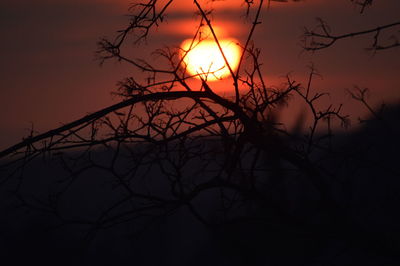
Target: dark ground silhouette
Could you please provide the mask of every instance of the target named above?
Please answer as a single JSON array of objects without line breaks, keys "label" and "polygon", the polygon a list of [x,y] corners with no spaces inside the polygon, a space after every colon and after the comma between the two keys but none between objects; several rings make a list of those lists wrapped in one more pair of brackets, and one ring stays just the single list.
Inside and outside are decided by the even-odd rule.
[{"label": "dark ground silhouette", "polygon": [[[398,165],[400,143],[398,139],[400,108],[396,106],[386,109],[383,119],[370,119],[354,132],[343,133],[337,137],[333,145],[338,152],[322,162],[335,178],[332,189],[338,186],[344,188],[345,194],[336,194],[337,200],[345,207],[334,218],[318,208],[318,193],[306,183],[290,179],[276,185],[272,191],[265,191],[269,196],[264,200],[249,201],[247,206],[237,212],[239,219],[231,222],[209,227],[203,224],[184,206],[165,214],[154,217],[141,217],[125,223],[117,223],[98,231],[89,243],[85,237],[89,230],[86,224],[74,224],[74,216],[79,222],[99,216],[106,203],[117,199],[119,188],[112,185],[102,171],[92,170],[80,176],[66,198],[58,201],[59,208],[71,218],[62,224],[58,216],[22,203],[13,192],[13,181],[1,187],[0,222],[0,253],[4,265],[23,265],[27,264],[48,265],[149,265],[400,265],[400,215],[398,211],[400,184]],[[26,169],[27,174],[21,193],[27,199],[37,202],[48,199],[57,188],[57,182],[65,173],[58,162],[51,159],[37,160]],[[195,198],[196,208],[210,221],[217,219],[218,191],[211,190]],[[148,179],[153,180],[146,185],[152,187],[160,195],[169,193],[157,170],[150,170]],[[272,206],[278,206],[286,215],[281,217]],[[98,153],[98,158],[107,160],[107,153]]]}]

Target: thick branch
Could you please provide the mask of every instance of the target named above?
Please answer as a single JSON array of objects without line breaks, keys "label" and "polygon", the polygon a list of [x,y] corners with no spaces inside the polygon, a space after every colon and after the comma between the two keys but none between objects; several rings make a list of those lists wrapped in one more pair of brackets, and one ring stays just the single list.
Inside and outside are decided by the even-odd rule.
[{"label": "thick branch", "polygon": [[162,100],[169,100],[179,98],[191,98],[195,99],[209,97],[209,92],[191,91],[176,91],[174,92],[163,92],[155,93],[139,96],[135,96],[129,99],[108,107],[74,121],[58,128],[54,129],[42,134],[24,139],[23,141],[4,150],[0,152],[0,158],[3,158],[12,153],[22,148],[27,147],[35,143],[45,139],[50,138],[57,135],[61,133],[72,129],[86,123],[100,119],[108,114],[120,109],[140,102]]}]

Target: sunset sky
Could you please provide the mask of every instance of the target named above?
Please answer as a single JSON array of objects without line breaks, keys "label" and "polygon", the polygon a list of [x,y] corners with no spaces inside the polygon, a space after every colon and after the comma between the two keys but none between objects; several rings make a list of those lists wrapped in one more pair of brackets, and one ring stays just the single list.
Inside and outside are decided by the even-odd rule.
[{"label": "sunset sky", "polygon": [[[131,1],[117,0],[3,0],[0,4],[0,31],[2,38],[0,45],[0,150],[20,140],[28,134],[32,122],[37,132],[43,132],[119,101],[109,93],[115,91],[117,82],[130,75],[139,75],[134,69],[111,61],[100,67],[95,60],[96,43],[101,36],[111,36],[129,20],[124,16]],[[264,8],[262,22],[255,32],[255,46],[262,48],[263,70],[270,85],[278,85],[282,76],[290,73],[296,80],[303,81],[307,74],[307,67],[312,61],[324,78],[318,81],[319,88],[330,92],[333,103],[343,102],[348,105],[346,110],[355,117],[363,112],[345,96],[344,89],[355,85],[371,88],[371,102],[376,105],[383,101],[390,103],[400,103],[400,50],[381,51],[373,56],[365,50],[372,42],[371,36],[345,40],[330,48],[313,54],[303,53],[299,44],[303,26],[315,26],[315,17],[323,17],[332,27],[333,32],[338,34],[362,30],[399,20],[400,0],[379,0],[361,16],[350,0],[306,0],[294,3],[273,3],[269,9]],[[193,34],[195,25],[192,0],[179,0],[172,6],[165,23],[149,37],[146,44],[135,48],[136,57],[150,59],[152,50],[166,46],[176,46]],[[239,4],[243,1],[228,0],[214,4],[216,25],[222,28],[226,36],[243,41],[249,28],[249,21],[244,18],[244,7]]]}]

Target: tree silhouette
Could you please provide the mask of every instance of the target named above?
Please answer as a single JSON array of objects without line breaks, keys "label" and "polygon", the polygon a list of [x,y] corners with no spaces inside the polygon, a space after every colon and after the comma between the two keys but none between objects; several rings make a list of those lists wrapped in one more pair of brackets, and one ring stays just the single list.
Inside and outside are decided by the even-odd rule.
[{"label": "tree silhouette", "polygon": [[[232,69],[225,55],[211,18],[212,11],[206,10],[204,4],[194,0],[198,15],[198,27],[188,51],[176,46],[155,51],[164,61],[163,66],[130,57],[127,51],[132,44],[139,44],[162,22],[174,0],[163,2],[151,0],[131,6],[128,25],[112,39],[103,38],[99,42],[97,56],[102,64],[111,59],[127,63],[146,75],[145,80],[129,77],[119,83],[119,89],[115,94],[121,98],[120,102],[43,134],[28,136],[20,143],[0,152],[2,177],[0,181],[2,185],[12,184],[13,192],[21,206],[51,214],[63,225],[85,225],[86,238],[89,242],[102,230],[122,224],[133,223],[138,232],[155,221],[185,208],[200,222],[213,230],[238,222],[260,221],[273,228],[284,226],[298,230],[311,235],[326,232],[326,228],[333,225],[332,232],[346,234],[354,229],[354,225],[348,223],[344,189],[331,170],[331,163],[343,154],[336,149],[333,131],[335,122],[346,128],[349,124],[348,116],[341,114],[341,105],[319,107],[318,102],[328,94],[314,91],[313,82],[318,73],[312,65],[305,86],[288,75],[285,84],[278,88],[268,87],[264,81],[259,49],[252,43],[255,31],[260,22],[261,10],[268,1],[245,1],[245,12],[251,20],[246,41],[240,46],[242,51],[237,69]],[[224,59],[230,74],[232,96],[220,96],[208,79],[217,73],[209,71],[192,75],[188,74],[184,59],[187,54],[205,39],[213,39]],[[316,30],[305,30],[304,49],[313,51],[329,47],[341,39],[364,34],[374,34],[374,42],[370,49],[378,50],[398,47],[397,39],[388,44],[379,44],[380,31],[399,26],[398,22],[363,31],[340,35],[332,35],[327,24],[320,19]],[[97,176],[96,182],[106,182],[112,189],[107,196],[98,196],[103,204],[92,213],[72,213],[69,207],[63,206],[63,199],[73,197],[77,187],[82,186],[81,179]],[[57,162],[62,166],[64,174],[51,174],[51,179],[57,184],[47,198],[33,198],[25,193],[24,187],[31,182],[29,178],[30,165],[41,158],[51,163]],[[292,131],[278,118],[282,106],[291,104],[294,99],[300,99],[307,107],[306,114],[299,114],[311,118],[305,127],[301,118]],[[314,199],[307,209],[300,209],[300,216],[290,205],[294,198],[289,195],[294,186],[296,190],[304,188]],[[353,98],[363,103],[374,115],[379,116],[368,104],[363,89],[360,93],[350,92]],[[352,1],[361,6],[361,14],[373,1]],[[327,217],[322,224],[313,224],[309,217]],[[89,182],[84,192],[97,194],[95,186]],[[364,233],[361,229],[356,234],[359,238]],[[376,236],[369,236],[375,241],[381,241]],[[304,133],[300,131],[302,127],[309,129]]]}]

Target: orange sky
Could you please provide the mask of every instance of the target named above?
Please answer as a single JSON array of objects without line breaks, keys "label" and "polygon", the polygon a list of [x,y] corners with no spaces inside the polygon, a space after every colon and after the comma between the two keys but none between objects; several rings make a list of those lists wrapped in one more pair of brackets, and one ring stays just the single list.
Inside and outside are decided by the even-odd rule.
[{"label": "orange sky", "polygon": [[[21,0],[17,1],[5,0],[0,3],[0,32],[3,40],[0,44],[2,58],[0,65],[0,150],[25,136],[32,121],[38,131],[47,130],[78,118],[116,101],[110,94],[115,88],[116,82],[136,72],[127,66],[111,62],[100,68],[94,60],[94,53],[98,38],[105,35],[110,36],[126,22],[126,6],[133,1],[115,0]],[[262,48],[263,68],[270,86],[279,83],[279,78],[290,72],[299,80],[303,80],[307,73],[306,66],[312,61],[325,77],[317,83],[320,87],[331,92],[333,102],[349,102],[349,98],[344,98],[344,89],[356,85],[370,87],[373,95],[372,102],[377,103],[383,100],[390,102],[400,102],[399,78],[400,62],[399,49],[379,53],[372,57],[363,49],[371,43],[369,38],[361,38],[343,42],[327,50],[313,54],[301,54],[301,49],[298,45],[303,26],[312,26],[317,15],[329,21],[339,33],[350,30],[360,30],[377,24],[395,21],[400,9],[400,0],[377,1],[376,5],[361,17],[348,0],[335,1],[329,0],[310,0],[297,3],[276,3],[263,11],[263,22],[255,34],[256,45]],[[194,17],[187,7],[192,5],[192,1],[179,0],[168,16],[165,24],[148,41],[147,45],[136,48],[135,52],[142,57],[150,58],[152,50],[165,46],[178,45],[186,38],[190,37]],[[216,12],[214,22],[226,29],[226,34],[233,38],[244,40],[249,25],[244,16],[238,0],[213,3]],[[355,115],[363,112],[350,103],[348,110]],[[229,2],[229,9],[223,8]]]}]

